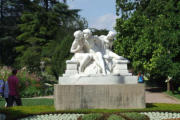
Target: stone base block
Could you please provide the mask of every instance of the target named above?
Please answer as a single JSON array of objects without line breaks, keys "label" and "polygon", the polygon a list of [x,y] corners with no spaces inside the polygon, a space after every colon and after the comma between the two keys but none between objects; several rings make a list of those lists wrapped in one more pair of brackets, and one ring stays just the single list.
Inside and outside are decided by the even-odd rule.
[{"label": "stone base block", "polygon": [[54,103],[56,110],[66,110],[85,109],[113,109],[140,108],[145,108],[145,88],[144,84],[129,84],[109,85],[62,85],[56,84],[54,87]]}]

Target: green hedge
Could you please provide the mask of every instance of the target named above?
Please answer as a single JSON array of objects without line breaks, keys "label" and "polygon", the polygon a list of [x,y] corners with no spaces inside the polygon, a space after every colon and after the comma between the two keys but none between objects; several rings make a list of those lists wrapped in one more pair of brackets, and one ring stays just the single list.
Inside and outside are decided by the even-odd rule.
[{"label": "green hedge", "polygon": [[103,115],[104,114],[96,113],[90,113],[92,114],[87,114],[83,116],[82,116],[81,120],[99,120]]},{"label": "green hedge", "polygon": [[126,119],[118,115],[113,114],[106,120],[124,120]]},{"label": "green hedge", "polygon": [[146,116],[146,115],[133,112],[131,113],[125,113],[119,114],[121,113],[113,114],[105,114],[95,113],[87,114],[83,116],[78,118],[78,120],[150,120],[149,117]]},{"label": "green hedge", "polygon": [[146,115],[137,113],[135,112],[129,112],[127,113],[123,113],[122,115],[126,116],[124,117],[132,120],[150,120]]},{"label": "green hedge", "polygon": [[[56,111],[53,105],[46,106],[48,101],[49,102],[50,102],[48,99],[46,103],[45,101],[43,106],[42,103],[41,106],[37,106],[38,105],[37,103],[33,105],[37,105],[35,106],[19,106],[8,108],[6,108],[0,107],[0,113],[5,113],[8,117],[9,120],[15,120],[16,118],[20,118],[32,115],[42,114],[51,113],[80,113],[84,114],[93,113],[109,113],[107,114],[116,113],[134,112],[149,112],[153,111],[160,112],[180,112],[180,104],[147,104],[147,108],[143,109],[84,109],[76,110],[60,111]],[[28,100],[28,105],[31,105],[29,104],[33,103],[34,99],[30,100],[29,98]],[[41,103],[42,101],[44,99],[42,99],[38,101],[40,102]],[[38,100],[38,99],[36,100],[37,102]]]}]

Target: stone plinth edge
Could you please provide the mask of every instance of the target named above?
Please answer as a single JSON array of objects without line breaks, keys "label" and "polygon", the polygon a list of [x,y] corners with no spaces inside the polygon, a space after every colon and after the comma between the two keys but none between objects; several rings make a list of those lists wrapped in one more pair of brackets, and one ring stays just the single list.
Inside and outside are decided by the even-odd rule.
[{"label": "stone plinth edge", "polygon": [[58,83],[62,85],[100,85],[104,84],[102,85],[111,84],[109,85],[114,84],[135,84],[139,83],[137,81],[137,76],[125,76],[113,75],[109,75],[101,76],[96,75],[92,76],[74,76],[68,77],[70,76],[59,77],[59,81]]}]

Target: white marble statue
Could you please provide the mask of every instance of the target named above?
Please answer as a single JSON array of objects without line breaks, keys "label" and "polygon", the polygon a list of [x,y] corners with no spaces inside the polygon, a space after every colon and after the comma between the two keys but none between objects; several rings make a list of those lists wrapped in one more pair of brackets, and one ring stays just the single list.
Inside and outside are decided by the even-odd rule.
[{"label": "white marble statue", "polygon": [[75,39],[72,44],[70,52],[73,53],[74,53],[74,55],[71,60],[74,61],[78,61],[79,63],[79,71],[81,74],[84,70],[86,66],[91,60],[92,58],[90,54],[88,53],[87,52],[85,48],[87,45],[88,47],[87,43],[88,45],[87,40],[86,42],[83,36],[83,32],[79,30],[80,31],[76,31],[74,34]]},{"label": "white marble statue", "polygon": [[[72,44],[70,52],[73,53],[74,53],[74,55],[71,60],[70,60],[65,63],[69,64],[67,71],[66,69],[66,74],[74,74],[72,73],[85,74],[87,75],[92,74],[103,74],[101,75],[113,74],[114,72],[117,73],[119,69],[119,67],[118,65],[123,62],[124,62],[126,65],[128,60],[123,57],[118,55],[111,50],[112,48],[113,41],[115,36],[115,33],[111,31],[106,35],[97,36],[93,36],[91,31],[89,30],[91,29],[86,29],[82,31],[79,30],[74,33],[74,36],[75,38]],[[72,71],[73,64],[75,66]],[[78,70],[76,73],[76,69]]]},{"label": "white marble statue", "polygon": [[89,50],[88,52],[92,55],[93,59],[97,66],[98,67],[100,67],[100,72],[105,75],[106,74],[107,74],[105,67],[105,62],[103,57],[102,42],[97,36],[93,36],[91,31],[88,29],[84,29],[86,30],[83,30],[84,35],[84,39],[89,43],[88,46],[89,44],[88,48]]},{"label": "white marble statue", "polygon": [[111,31],[109,31],[109,33],[105,36],[106,35],[101,35],[99,38],[103,41],[104,49],[103,47],[104,51],[104,56],[103,56],[106,62],[106,66],[107,66],[110,72],[111,73],[116,64],[116,61],[121,61],[119,60],[123,61],[127,61],[127,59],[123,58],[125,57],[120,56],[113,52],[112,52],[111,48],[112,49],[113,42],[115,35],[115,33]]}]

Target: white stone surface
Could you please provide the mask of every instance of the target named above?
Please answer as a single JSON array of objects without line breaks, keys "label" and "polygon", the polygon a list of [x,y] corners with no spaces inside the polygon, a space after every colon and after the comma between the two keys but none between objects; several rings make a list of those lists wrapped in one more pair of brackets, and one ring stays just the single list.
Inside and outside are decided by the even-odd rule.
[{"label": "white stone surface", "polygon": [[115,74],[126,75],[130,75],[132,74],[128,72],[127,64],[130,62],[125,58],[123,57],[118,55],[112,51],[111,50],[113,42],[115,35],[115,33],[111,31],[106,35],[96,36],[98,35],[93,36],[91,31],[88,29],[86,29],[82,31],[79,30],[74,33],[75,38],[70,50],[71,53],[75,53],[71,60],[67,60],[66,63],[66,70],[64,75],[62,76],[67,76],[82,75],[80,76],[96,74],[107,75]]},{"label": "white stone surface", "polygon": [[68,74],[72,75],[77,74],[78,74],[77,70],[66,70],[65,73]]},{"label": "white stone surface", "polygon": [[128,69],[127,64],[116,64],[116,67],[115,65],[114,69],[123,70],[127,70]]},{"label": "white stone surface", "polygon": [[78,65],[76,64],[67,64],[66,66],[66,70],[78,70]]},{"label": "white stone surface", "polygon": [[97,75],[83,76],[79,75],[81,76],[61,77],[59,77],[59,84],[62,85],[101,85],[116,84],[137,84],[137,76],[128,76],[112,75],[108,75],[102,76],[104,75]]}]

